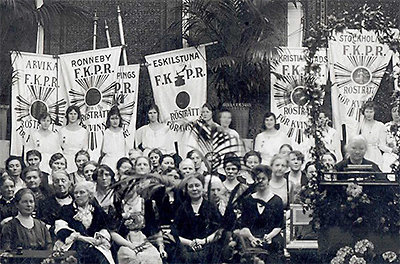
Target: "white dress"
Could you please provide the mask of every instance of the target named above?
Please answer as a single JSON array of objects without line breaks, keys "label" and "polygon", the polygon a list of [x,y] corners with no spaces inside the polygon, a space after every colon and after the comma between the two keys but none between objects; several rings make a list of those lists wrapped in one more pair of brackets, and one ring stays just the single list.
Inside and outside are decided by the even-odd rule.
[{"label": "white dress", "polygon": [[41,160],[40,167],[41,171],[48,173],[51,173],[51,170],[49,166],[49,160],[52,155],[56,153],[60,153],[62,152],[61,148],[58,134],[56,133],[51,132],[51,133],[45,136],[41,134],[38,130],[35,130],[31,135],[29,142],[29,149],[33,149],[37,150],[41,153],[42,157],[42,162]]},{"label": "white dress", "polygon": [[255,141],[254,150],[260,152],[262,159],[262,160],[261,164],[270,166],[270,163],[273,156],[274,155],[278,153],[280,148],[283,144],[285,144],[289,143],[289,140],[285,132],[280,129],[275,132],[276,133],[271,134],[267,134],[264,132],[261,133],[256,136]]},{"label": "white dress", "polygon": [[87,130],[82,127],[75,131],[70,130],[66,127],[62,127],[59,132],[59,138],[61,143],[61,147],[63,151],[63,155],[64,155],[67,161],[67,172],[70,173],[77,171],[77,168],[75,162],[75,154],[80,150],[88,150],[88,135]]},{"label": "white dress", "polygon": [[173,141],[173,136],[168,127],[163,125],[160,129],[156,130],[151,129],[149,125],[144,125],[137,130],[136,135],[136,144],[137,148],[141,143],[144,150],[145,148],[145,154],[154,148],[158,148],[163,154],[172,153],[174,152]]},{"label": "white dress", "polygon": [[361,135],[367,140],[368,146],[367,151],[364,158],[374,162],[382,169],[383,160],[381,151],[386,152],[391,152],[391,148],[386,145],[386,138],[387,134],[385,125],[381,122],[375,120],[374,123],[371,127],[363,124],[361,128]]},{"label": "white dress", "polygon": [[125,138],[122,130],[118,132],[114,132],[107,128],[104,132],[102,151],[105,155],[103,158],[101,163],[104,164],[108,165],[115,173],[116,171],[116,165],[119,159],[126,156],[127,152],[127,147]]}]

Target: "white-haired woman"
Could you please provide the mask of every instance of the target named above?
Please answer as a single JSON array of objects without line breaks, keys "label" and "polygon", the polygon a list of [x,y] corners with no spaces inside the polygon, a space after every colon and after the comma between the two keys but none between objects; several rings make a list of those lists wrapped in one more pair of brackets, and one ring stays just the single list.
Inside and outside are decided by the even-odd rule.
[{"label": "white-haired woman", "polygon": [[[377,172],[381,172],[381,171],[378,165],[372,161],[365,158],[366,153],[368,149],[368,144],[366,139],[362,135],[358,135],[352,138],[351,138],[349,142],[346,146],[346,154],[347,158],[343,159],[342,161],[335,165],[335,170],[339,172],[345,171],[349,171],[349,165],[370,165],[371,167],[370,171]],[[338,180],[345,180],[349,178],[354,176],[343,174],[345,175],[338,174]],[[376,179],[384,180],[387,178],[382,175],[375,175]]]},{"label": "white-haired woman", "polygon": [[95,202],[94,197],[95,186],[93,182],[85,181],[77,183],[73,191],[74,199],[72,204],[63,206],[60,211],[60,219],[55,221],[55,232],[59,240],[56,244],[64,249],[71,249],[76,251],[79,259],[79,263],[95,263],[114,264],[110,249],[111,237],[107,230],[108,226],[108,216],[99,205]]}]

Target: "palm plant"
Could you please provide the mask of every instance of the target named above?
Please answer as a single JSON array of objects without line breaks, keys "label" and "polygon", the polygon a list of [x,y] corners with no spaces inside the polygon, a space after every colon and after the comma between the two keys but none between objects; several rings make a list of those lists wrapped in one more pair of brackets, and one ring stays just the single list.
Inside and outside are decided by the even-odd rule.
[{"label": "palm plant", "polygon": [[0,87],[0,94],[5,95],[4,89],[10,89],[13,77],[10,61],[9,51],[21,51],[30,47],[34,50],[34,43],[32,46],[32,39],[37,29],[38,23],[42,25],[46,30],[50,30],[59,17],[68,16],[68,19],[78,19],[83,20],[88,18],[88,12],[80,8],[67,3],[55,0],[44,0],[44,4],[37,10],[35,0],[0,0]]},{"label": "palm plant", "polygon": [[258,94],[259,90],[264,87],[269,80],[268,70],[270,61],[277,53],[276,47],[283,43],[279,36],[279,25],[275,24],[287,4],[287,0],[278,0],[258,1],[264,3],[258,7],[250,0],[185,0],[181,7],[183,18],[182,28],[183,36],[190,46],[211,42],[218,42],[212,47],[208,62],[209,68],[213,74],[211,84],[216,87],[219,96],[226,95],[225,101],[240,102],[247,101]]}]

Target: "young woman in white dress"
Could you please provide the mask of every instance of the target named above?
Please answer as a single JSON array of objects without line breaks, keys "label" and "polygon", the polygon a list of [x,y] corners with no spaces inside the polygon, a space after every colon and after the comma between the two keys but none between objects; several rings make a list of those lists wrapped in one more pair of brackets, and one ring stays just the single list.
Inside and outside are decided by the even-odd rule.
[{"label": "young woman in white dress", "polygon": [[382,152],[390,152],[393,150],[386,145],[386,128],[384,124],[374,119],[376,107],[375,103],[371,101],[367,101],[362,107],[361,111],[364,116],[364,121],[361,126],[360,130],[360,134],[366,139],[368,146],[367,151],[364,158],[370,160],[374,162],[382,169],[383,161]]},{"label": "young woman in white dress", "polygon": [[106,124],[107,129],[105,130],[103,140],[101,152],[102,156],[101,164],[105,164],[112,168],[115,174],[118,160],[123,157],[127,154],[128,150],[122,127],[122,120],[120,112],[117,106],[113,106],[108,113]]},{"label": "young woman in white dress", "polygon": [[65,156],[68,165],[67,170],[68,173],[71,173],[77,170],[75,163],[75,154],[80,150],[88,150],[88,135],[87,130],[80,125],[81,121],[81,113],[79,107],[74,105],[68,107],[66,114],[66,126],[60,129],[59,134],[59,138],[61,142],[61,146],[64,157]]},{"label": "young woman in white dress", "polygon": [[51,170],[48,164],[51,156],[55,153],[61,152],[61,148],[58,134],[49,129],[52,123],[51,117],[49,113],[45,112],[39,116],[40,129],[33,131],[29,140],[28,145],[28,149],[34,149],[40,152],[42,157],[40,164],[40,170],[50,174]]},{"label": "young woman in white dress", "polygon": [[262,128],[265,130],[256,136],[254,146],[254,150],[260,152],[262,159],[262,165],[269,165],[272,158],[275,154],[279,153],[279,150],[282,145],[290,142],[286,134],[279,126],[276,121],[276,117],[274,113],[269,112],[265,114],[263,121],[264,121]]},{"label": "young woman in white dress", "polygon": [[141,127],[136,131],[135,142],[136,147],[143,151],[143,155],[147,156],[150,151],[155,148],[158,148],[161,152],[165,154],[174,152],[172,137],[168,126],[160,122],[160,114],[159,109],[157,105],[153,104],[149,108],[147,112],[147,116],[149,123]]}]

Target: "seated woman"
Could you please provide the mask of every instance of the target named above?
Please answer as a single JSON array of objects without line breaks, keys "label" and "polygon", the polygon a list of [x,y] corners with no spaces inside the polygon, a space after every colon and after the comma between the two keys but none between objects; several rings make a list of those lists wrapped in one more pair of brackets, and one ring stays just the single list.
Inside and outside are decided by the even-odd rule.
[{"label": "seated woman", "polygon": [[35,208],[35,196],[31,189],[23,188],[18,191],[15,196],[15,199],[18,211],[18,215],[4,225],[1,236],[1,248],[5,250],[14,250],[20,247],[31,250],[50,250],[52,246],[52,242],[50,234],[45,224],[41,221],[32,217],[32,214]]},{"label": "seated woman", "polygon": [[137,158],[135,163],[134,166],[136,174],[139,175],[144,176],[150,174],[152,171],[152,164],[150,158],[149,158],[145,156],[142,156]]},{"label": "seated woman", "polygon": [[[107,230],[109,223],[107,215],[97,203],[94,199],[94,182],[83,181],[77,183],[73,192],[74,198],[74,202],[61,208],[59,215],[60,218],[55,222],[55,233],[59,240],[55,245],[65,250],[71,249],[77,251],[79,263],[91,263],[114,264],[109,245],[101,244],[97,238],[101,235],[107,237]],[[107,240],[109,244],[110,239]]]},{"label": "seated woman", "polygon": [[156,203],[158,209],[160,221],[161,226],[170,226],[172,223],[177,210],[180,206],[182,202],[178,187],[183,177],[181,173],[175,168],[167,168],[162,174],[162,178],[161,182],[165,186],[154,191],[151,197]]},{"label": "seated woman", "polygon": [[83,174],[85,178],[86,181],[93,181],[93,174],[94,172],[98,167],[99,166],[97,162],[95,161],[87,161],[83,167]]},{"label": "seated woman", "polygon": [[289,180],[285,179],[284,175],[288,166],[288,161],[285,155],[279,154],[275,154],[271,160],[271,166],[272,174],[271,178],[269,182],[269,190],[273,193],[279,196],[282,200],[284,208],[288,208],[289,204],[293,202],[294,196],[294,184]]},{"label": "seated woman", "polygon": [[26,183],[22,180],[21,175],[22,172],[25,167],[25,165],[22,159],[22,157],[16,156],[10,156],[5,162],[5,167],[7,171],[9,176],[10,176],[14,179],[15,185],[15,191],[18,191],[19,189],[26,188]]},{"label": "seated woman", "polygon": [[35,166],[27,166],[22,173],[22,179],[26,182],[27,188],[31,189],[33,192],[35,196],[36,204],[37,204],[42,200],[43,200],[47,199],[50,195],[50,194],[42,185],[42,173],[39,167]]},{"label": "seated woman", "polygon": [[195,165],[192,159],[187,158],[183,160],[179,163],[179,169],[183,176],[185,178],[187,175],[192,173],[195,172]]},{"label": "seated woman", "polygon": [[237,185],[239,185],[239,189],[236,195],[236,197],[244,192],[246,188],[246,185],[240,182],[239,182],[238,178],[240,169],[241,169],[240,160],[237,156],[233,154],[233,156],[226,154],[224,160],[223,167],[225,172],[226,178],[223,182],[224,190],[222,190],[222,194],[225,198],[226,202],[227,201],[229,200],[233,190],[235,189]]},{"label": "seated woman", "polygon": [[14,196],[15,194],[15,184],[14,179],[5,172],[5,174],[0,175],[0,197],[1,195],[0,202],[0,229],[7,222],[12,219],[12,217],[16,216],[18,212]]},{"label": "seated woman", "polygon": [[87,180],[84,174],[84,167],[86,163],[90,160],[90,154],[85,150],[80,150],[75,154],[75,158],[74,159],[77,170],[72,173],[71,172],[71,177],[73,184],[75,184],[81,181],[83,181]]},{"label": "seated woman", "polygon": [[[351,171],[351,165],[365,165],[370,167],[367,171],[377,172],[381,172],[378,165],[372,161],[365,159],[364,157],[367,151],[368,144],[364,137],[360,135],[357,135],[350,140],[346,147],[346,151],[348,157],[337,164],[335,166],[336,171],[341,172],[347,171]],[[338,180],[345,180],[354,176],[348,174],[338,174],[337,177]],[[374,176],[375,179],[380,180],[386,180],[386,176],[378,174]]]},{"label": "seated woman", "polygon": [[213,257],[221,251],[224,243],[218,243],[220,237],[218,231],[221,224],[222,217],[218,209],[214,204],[207,200],[203,199],[204,189],[204,181],[203,176],[197,173],[189,174],[182,182],[181,185],[188,196],[188,198],[177,211],[172,227],[172,231],[175,237],[179,239],[177,251],[175,257],[177,263],[211,263]]},{"label": "seated woman", "polygon": [[41,200],[38,204],[36,217],[51,226],[54,226],[56,220],[58,219],[61,208],[63,206],[72,204],[73,200],[71,193],[72,193],[72,183],[69,175],[66,170],[58,170],[52,173],[54,194],[44,200]]},{"label": "seated woman", "polygon": [[194,163],[195,167],[195,171],[199,173],[204,175],[206,173],[206,169],[202,159],[203,155],[199,150],[194,149],[192,150],[191,150],[187,153],[186,158],[191,159]]},{"label": "seated woman", "polygon": [[66,170],[67,168],[67,161],[63,154],[59,153],[56,153],[51,156],[49,161],[49,165],[51,169],[51,174],[47,177],[43,178],[43,182],[51,188],[52,188],[53,182],[52,177],[53,173],[59,170]]},{"label": "seated woman", "polygon": [[111,207],[113,207],[114,195],[114,191],[108,187],[115,183],[114,174],[113,170],[106,164],[101,164],[98,169],[94,171],[93,175],[93,179],[96,183],[96,187],[94,196],[98,203],[106,213],[109,213]]},{"label": "seated woman", "polygon": [[219,177],[211,175],[206,175],[204,178],[205,184],[204,188],[206,192],[209,191],[210,193],[209,198],[210,196],[210,201],[217,207],[222,216],[224,216],[226,211],[227,203],[228,202],[227,198],[224,194],[225,189],[226,189],[223,184],[223,183]]},{"label": "seated woman", "polygon": [[117,168],[116,166],[117,172],[115,176],[115,181],[117,182],[122,179],[121,178],[124,173],[133,169],[134,167],[134,165],[130,159],[126,157],[121,157],[117,162]]},{"label": "seated woman", "polygon": [[168,168],[175,168],[175,161],[174,157],[170,154],[164,154],[160,159],[160,168],[159,173],[163,174]]},{"label": "seated woman", "polygon": [[261,160],[261,155],[259,152],[255,151],[249,151],[243,156],[244,168],[239,173],[239,181],[243,182],[249,185],[254,183],[254,181],[250,172],[256,166],[260,164],[261,164],[262,158]]},{"label": "seated woman", "polygon": [[[42,154],[37,150],[34,149],[32,150],[27,151],[26,155],[27,165],[30,166],[36,166],[40,168],[40,164],[42,163]],[[52,190],[52,187],[48,185],[47,177],[48,178],[49,177],[49,173],[46,172],[41,169],[42,173],[42,186],[49,192],[53,191]],[[48,162],[47,160],[46,165],[48,168]]]},{"label": "seated woman", "polygon": [[272,176],[272,171],[268,166],[262,165],[257,165],[252,171],[254,176],[254,180],[258,183],[257,191],[243,201],[241,220],[241,226],[242,228],[239,233],[243,237],[249,242],[251,247],[257,247],[267,249],[269,253],[268,256],[264,254],[260,256],[267,263],[279,263],[284,261],[283,254],[283,247],[284,241],[280,231],[284,228],[284,215],[282,199],[277,195],[271,192],[269,184]]},{"label": "seated woman", "polygon": [[156,149],[152,149],[149,153],[148,156],[151,162],[152,169],[151,172],[154,173],[159,173],[160,171],[160,161],[163,155],[163,154],[159,149],[155,148]]},{"label": "seated woman", "polygon": [[[121,189],[120,193],[125,194],[119,199],[115,199],[114,204],[116,211],[115,219],[113,223],[111,235],[116,244],[120,247],[118,251],[118,260],[119,264],[162,264],[162,257],[166,257],[164,246],[158,220],[154,211],[155,203],[151,200],[146,201],[139,195],[138,190],[140,187],[139,181],[134,179],[134,175],[133,171],[127,171],[121,178]],[[154,247],[150,241],[157,245],[159,251]],[[136,162],[140,160],[139,158]]]}]

